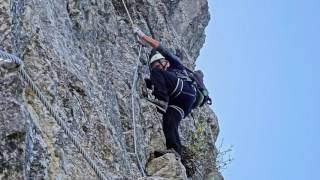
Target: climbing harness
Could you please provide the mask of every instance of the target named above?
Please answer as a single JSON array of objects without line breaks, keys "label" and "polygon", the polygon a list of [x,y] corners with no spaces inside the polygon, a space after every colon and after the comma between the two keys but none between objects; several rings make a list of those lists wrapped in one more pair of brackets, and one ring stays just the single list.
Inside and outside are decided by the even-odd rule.
[{"label": "climbing harness", "polygon": [[[27,83],[36,94],[37,96],[53,116],[57,123],[64,131],[71,140],[72,142],[78,149],[85,159],[95,172],[99,178],[100,179],[107,180],[106,176],[99,170],[97,165],[96,164],[91,158],[89,155],[81,145],[78,140],[74,137],[69,129],[65,123],[61,118],[59,115],[50,104],[43,94],[40,90],[32,80],[25,70],[22,67],[19,71],[20,75]],[[23,64],[21,59],[13,55],[7,53],[0,50],[0,59],[3,60],[8,63],[14,63],[18,65],[16,66],[20,66]]]},{"label": "climbing harness", "polygon": [[174,105],[170,105],[169,107],[175,109],[180,115],[182,119],[183,119],[185,115],[184,114],[183,108],[182,110],[179,106]]}]

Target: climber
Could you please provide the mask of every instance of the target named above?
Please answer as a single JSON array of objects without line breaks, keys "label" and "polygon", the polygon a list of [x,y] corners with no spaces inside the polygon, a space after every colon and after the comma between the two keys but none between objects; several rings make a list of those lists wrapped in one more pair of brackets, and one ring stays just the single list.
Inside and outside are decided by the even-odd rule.
[{"label": "climber", "polygon": [[138,28],[134,26],[133,32],[143,41],[150,45],[153,49],[150,54],[149,59],[150,75],[150,79],[146,79],[147,87],[153,86],[153,94],[157,99],[156,103],[162,107],[163,119],[163,130],[165,135],[167,150],[174,150],[181,158],[182,149],[178,131],[178,127],[181,120],[187,116],[191,111],[195,98],[196,91],[192,84],[188,79],[188,76],[184,66],[181,63],[179,58],[173,54],[158,41],[146,35]]}]

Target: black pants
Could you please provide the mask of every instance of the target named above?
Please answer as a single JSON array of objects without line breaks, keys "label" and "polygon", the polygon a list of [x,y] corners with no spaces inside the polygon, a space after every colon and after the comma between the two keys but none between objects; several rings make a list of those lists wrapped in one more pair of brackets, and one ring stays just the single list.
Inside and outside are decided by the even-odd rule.
[{"label": "black pants", "polygon": [[155,97],[161,100],[168,102],[168,107],[167,111],[163,115],[163,129],[165,136],[166,141],[166,145],[168,149],[172,148],[181,155],[181,144],[178,131],[178,128],[181,120],[185,117],[191,112],[192,106],[195,100],[195,90],[192,86],[190,82],[184,81],[176,77],[175,73],[167,71],[157,70],[151,70],[151,81],[154,86],[154,90],[153,93]]}]

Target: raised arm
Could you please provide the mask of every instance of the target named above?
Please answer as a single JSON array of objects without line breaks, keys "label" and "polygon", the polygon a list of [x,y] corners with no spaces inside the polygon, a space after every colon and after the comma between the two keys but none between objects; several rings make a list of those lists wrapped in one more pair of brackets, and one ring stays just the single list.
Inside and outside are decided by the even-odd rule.
[{"label": "raised arm", "polygon": [[137,27],[133,27],[133,30],[134,34],[138,35],[139,37],[140,38],[144,41],[148,43],[151,47],[156,48],[160,45],[160,42],[159,41],[152,38],[148,36]]},{"label": "raised arm", "polygon": [[139,36],[139,38],[140,38],[147,43],[152,47],[162,54],[171,64],[179,68],[183,68],[184,67],[181,62],[179,57],[178,57],[175,55],[170,51],[162,45],[161,44],[158,40],[154,39],[153,38],[148,36],[139,29],[140,28],[134,27],[133,30],[133,32]]}]

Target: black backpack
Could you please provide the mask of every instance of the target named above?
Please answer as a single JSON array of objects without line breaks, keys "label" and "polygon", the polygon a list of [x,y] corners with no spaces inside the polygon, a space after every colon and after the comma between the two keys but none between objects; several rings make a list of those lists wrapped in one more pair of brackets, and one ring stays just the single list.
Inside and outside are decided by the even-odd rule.
[{"label": "black backpack", "polygon": [[201,107],[205,104],[207,104],[211,105],[212,103],[212,101],[210,97],[209,98],[209,93],[207,89],[204,84],[203,79],[204,75],[202,71],[200,70],[192,71],[186,68],[188,72],[188,75],[192,81],[195,87],[197,92],[196,93],[196,99],[194,103],[192,108],[195,109],[193,108]]}]

